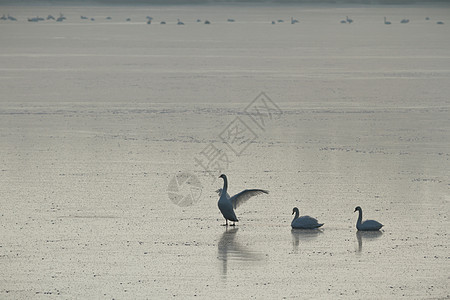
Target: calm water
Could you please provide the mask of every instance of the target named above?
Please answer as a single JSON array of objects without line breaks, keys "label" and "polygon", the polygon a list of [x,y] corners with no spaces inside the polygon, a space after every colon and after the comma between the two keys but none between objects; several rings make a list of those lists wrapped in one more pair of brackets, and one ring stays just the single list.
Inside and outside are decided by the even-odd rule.
[{"label": "calm water", "polygon": [[[192,297],[275,298],[449,298],[449,283],[450,119],[450,17],[450,7],[318,7],[302,6],[90,7],[0,7],[0,12],[18,17],[18,22],[0,21],[0,205],[0,299],[28,299],[35,296],[112,299]],[[231,195],[247,188],[264,188],[271,193],[251,199],[236,211],[240,221],[235,228],[221,226],[224,221],[218,209],[215,190],[223,186],[217,169],[200,167],[195,160],[206,158],[216,146],[228,158],[220,163],[220,171],[228,174]],[[292,231],[290,225],[293,206],[325,223],[321,231]],[[365,218],[376,219],[385,225],[380,233],[356,233],[354,207],[362,206]],[[262,92],[266,93],[273,114],[254,119],[245,113],[247,106]],[[63,22],[26,22],[26,17],[57,15],[61,12],[68,18]],[[244,140],[230,142],[230,131],[235,121],[248,129]],[[174,194],[173,179],[184,172],[194,176]],[[173,195],[192,195],[193,205],[180,206],[173,203]],[[347,15],[354,20],[353,24],[340,24]],[[146,25],[146,15],[154,17],[153,25]],[[80,15],[94,17],[96,21],[80,20]],[[389,26],[382,23],[384,15],[393,23]],[[291,15],[301,22],[291,26]],[[399,24],[402,18],[410,18],[409,24]],[[185,25],[174,25],[178,17]],[[208,26],[196,19],[212,21]]]}]

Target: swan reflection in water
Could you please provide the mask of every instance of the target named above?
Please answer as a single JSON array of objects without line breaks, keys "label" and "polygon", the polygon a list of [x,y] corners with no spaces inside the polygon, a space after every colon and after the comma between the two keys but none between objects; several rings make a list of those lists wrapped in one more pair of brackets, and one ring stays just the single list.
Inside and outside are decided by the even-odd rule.
[{"label": "swan reflection in water", "polygon": [[374,240],[382,236],[383,232],[379,231],[357,231],[356,233],[358,244],[358,252],[362,252],[363,240],[371,241],[369,240]]},{"label": "swan reflection in water", "polygon": [[295,228],[291,229],[291,232],[293,243],[294,252],[297,252],[300,244],[300,242],[305,243],[310,242],[316,239],[319,235],[323,233],[324,232],[320,229],[312,229],[314,230],[308,229],[293,229]]},{"label": "swan reflection in water", "polygon": [[239,228],[235,228],[229,229],[227,228],[223,233],[218,243],[218,259],[222,261],[222,275],[226,276],[228,269],[228,261],[241,261],[245,262],[254,261],[260,261],[262,258],[258,253],[247,248],[242,246],[236,239],[236,234]]}]

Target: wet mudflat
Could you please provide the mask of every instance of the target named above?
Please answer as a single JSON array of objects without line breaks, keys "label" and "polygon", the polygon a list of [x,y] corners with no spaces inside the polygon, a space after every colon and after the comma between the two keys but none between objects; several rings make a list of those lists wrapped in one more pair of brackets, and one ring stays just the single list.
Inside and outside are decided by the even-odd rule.
[{"label": "wet mudflat", "polygon": [[[449,298],[448,214],[449,206],[449,110],[450,48],[448,27],[426,22],[425,17],[442,20],[449,8],[399,7],[351,8],[350,12],[328,7],[290,8],[212,8],[208,6],[194,9],[188,7],[152,10],[105,8],[89,9],[97,20],[87,24],[78,19],[83,8],[65,8],[66,23],[29,23],[20,19],[31,14],[32,9],[7,8],[19,18],[18,23],[0,23],[4,41],[1,45],[0,162],[1,211],[0,216],[0,298],[25,299],[39,295],[68,298],[150,298],[193,297],[208,298],[229,295],[235,298]],[[255,197],[236,210],[240,223],[227,229],[217,206],[217,189],[223,186],[216,169],[204,169],[195,162],[211,150],[213,144],[228,156],[220,170],[228,176],[231,195],[249,187],[267,189],[271,194]],[[262,90],[279,109],[261,126],[244,111]],[[189,183],[179,185],[178,195],[193,194],[193,204],[177,206],[169,195],[172,179],[182,172],[193,175],[202,185],[194,191]],[[320,231],[291,230],[292,207],[325,223]],[[376,219],[385,225],[379,233],[356,233],[354,207],[360,205],[364,211],[364,218]],[[247,127],[251,142],[232,143],[228,129],[237,116]],[[146,14],[166,20],[184,19],[185,27],[144,23]],[[383,16],[389,13],[391,20],[408,15],[410,24],[383,25]],[[301,23],[271,25],[272,18],[288,19],[293,13]],[[41,16],[61,8],[35,8]],[[338,23],[348,13],[355,20],[353,24]],[[194,22],[207,14],[211,26]],[[112,20],[96,21],[111,14]],[[121,20],[133,15],[131,23]],[[236,22],[225,21],[235,15]]]}]

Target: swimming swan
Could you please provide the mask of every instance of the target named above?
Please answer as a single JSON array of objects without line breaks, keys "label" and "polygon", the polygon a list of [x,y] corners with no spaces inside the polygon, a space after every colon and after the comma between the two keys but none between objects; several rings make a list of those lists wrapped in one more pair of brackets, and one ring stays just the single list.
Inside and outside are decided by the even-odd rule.
[{"label": "swimming swan", "polygon": [[309,216],[305,216],[299,217],[299,210],[296,206],[295,208],[294,206],[292,215],[293,214],[295,213],[295,217],[291,223],[292,228],[299,229],[313,229],[318,228],[324,225],[323,223],[318,223],[317,219],[313,218]]},{"label": "swimming swan", "polygon": [[357,206],[354,211],[354,212],[359,211],[359,215],[356,226],[357,230],[362,231],[376,231],[380,229],[383,225],[380,223],[374,220],[364,220],[366,221],[362,222],[362,211],[361,207]]}]

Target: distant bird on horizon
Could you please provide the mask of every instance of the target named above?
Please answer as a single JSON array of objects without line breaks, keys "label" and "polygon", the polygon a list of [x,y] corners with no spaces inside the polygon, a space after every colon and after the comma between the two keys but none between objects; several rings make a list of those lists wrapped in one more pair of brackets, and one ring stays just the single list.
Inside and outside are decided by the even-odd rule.
[{"label": "distant bird on horizon", "polygon": [[178,21],[177,20],[177,25],[186,25],[181,21],[179,20],[181,19],[177,19]]},{"label": "distant bird on horizon", "polygon": [[440,25],[444,25],[444,22],[440,21],[439,20],[436,24]]},{"label": "distant bird on horizon", "polygon": [[384,17],[384,24],[387,25],[391,25],[391,22],[386,20],[386,17]]},{"label": "distant bird on horizon", "polygon": [[37,16],[38,17],[28,18],[28,22],[37,22],[45,20],[44,18]]},{"label": "distant bird on horizon", "polygon": [[352,19],[348,18],[348,16],[346,16],[346,19],[347,23],[351,24],[353,21]]},{"label": "distant bird on horizon", "polygon": [[299,21],[298,20],[293,18],[292,16],[291,19],[291,24],[299,23]]},{"label": "distant bird on horizon", "polygon": [[56,19],[57,22],[61,22],[67,18],[61,13],[60,12],[60,16]]}]

